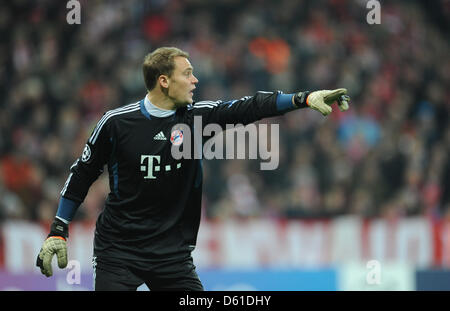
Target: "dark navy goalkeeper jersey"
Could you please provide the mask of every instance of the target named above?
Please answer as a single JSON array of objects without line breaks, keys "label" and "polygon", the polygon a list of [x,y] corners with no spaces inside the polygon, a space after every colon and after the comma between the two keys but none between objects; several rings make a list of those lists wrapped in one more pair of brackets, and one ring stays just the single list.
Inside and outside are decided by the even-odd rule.
[{"label": "dark navy goalkeeper jersey", "polygon": [[[194,134],[194,116],[201,116],[202,126],[215,122],[225,129],[227,124],[247,124],[266,117],[277,116],[294,109],[291,102],[292,94],[283,94],[279,92],[257,92],[255,95],[232,101],[203,101],[172,111],[163,111],[156,108],[147,99],[106,112],[97,124],[87,142],[82,155],[71,167],[69,176],[61,192],[62,197],[79,203],[83,202],[91,185],[103,171],[106,164],[109,174],[110,192],[105,202],[105,206],[97,221],[94,242],[94,254],[98,257],[125,260],[130,263],[147,263],[178,258],[188,256],[195,247],[201,212],[202,176],[201,160],[194,157],[176,160],[171,155],[172,145],[182,143],[179,131],[171,131],[175,124],[186,124]],[[152,109],[160,112],[152,114]]]}]

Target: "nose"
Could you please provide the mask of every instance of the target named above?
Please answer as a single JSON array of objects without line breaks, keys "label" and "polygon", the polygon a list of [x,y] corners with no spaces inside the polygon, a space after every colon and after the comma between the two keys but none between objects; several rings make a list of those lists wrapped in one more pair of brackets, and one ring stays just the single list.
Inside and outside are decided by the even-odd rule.
[{"label": "nose", "polygon": [[199,80],[193,75],[192,74],[193,80],[192,78],[192,83],[195,84],[199,82]]}]

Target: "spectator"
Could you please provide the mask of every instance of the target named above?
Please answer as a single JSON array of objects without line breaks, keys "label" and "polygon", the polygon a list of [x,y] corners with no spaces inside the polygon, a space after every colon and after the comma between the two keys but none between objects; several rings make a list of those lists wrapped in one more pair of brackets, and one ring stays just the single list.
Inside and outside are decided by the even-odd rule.
[{"label": "spectator", "polygon": [[[308,90],[329,88],[342,85],[348,88],[354,102],[346,116],[337,112],[324,121],[320,114],[306,110],[270,120],[280,124],[280,165],[277,171],[259,171],[253,161],[238,161],[232,164],[217,160],[205,161],[205,215],[210,218],[266,216],[275,217],[329,217],[351,213],[367,217],[405,215],[432,215],[436,217],[449,217],[450,191],[448,185],[450,181],[450,126],[448,120],[450,105],[450,66],[448,32],[449,5],[439,0],[431,7],[419,1],[383,1],[383,16],[381,25],[368,25],[364,19],[367,13],[363,1],[313,1],[309,2],[252,0],[248,1],[112,1],[81,1],[82,12],[81,25],[67,25],[65,2],[42,1],[31,4],[27,1],[4,2],[0,15],[0,93],[4,99],[0,104],[0,217],[48,220],[54,215],[58,193],[68,175],[66,169],[82,151],[83,145],[95,122],[105,111],[140,99],[146,91],[141,79],[140,64],[144,55],[157,46],[174,45],[190,52],[199,81],[195,100],[242,97],[258,90],[282,89],[288,92],[299,88]],[[92,189],[78,218],[95,220],[107,187],[103,179]]]}]

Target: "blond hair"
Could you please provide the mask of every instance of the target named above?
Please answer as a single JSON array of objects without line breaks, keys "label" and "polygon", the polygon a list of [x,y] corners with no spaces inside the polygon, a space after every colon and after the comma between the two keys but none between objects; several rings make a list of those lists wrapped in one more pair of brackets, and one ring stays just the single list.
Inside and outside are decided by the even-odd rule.
[{"label": "blond hair", "polygon": [[190,54],[175,47],[161,47],[146,56],[143,63],[143,70],[144,80],[146,87],[148,91],[152,90],[156,85],[157,80],[160,75],[167,75],[169,78],[173,72],[175,68],[174,57],[180,56],[188,58]]}]

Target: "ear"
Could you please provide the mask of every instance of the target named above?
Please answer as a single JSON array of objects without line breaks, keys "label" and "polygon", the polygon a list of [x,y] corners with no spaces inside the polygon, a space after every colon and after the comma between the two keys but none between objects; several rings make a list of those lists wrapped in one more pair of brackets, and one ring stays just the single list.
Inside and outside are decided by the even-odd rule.
[{"label": "ear", "polygon": [[164,75],[160,75],[158,78],[158,81],[160,85],[164,88],[168,88],[169,86],[169,80],[168,76]]}]

